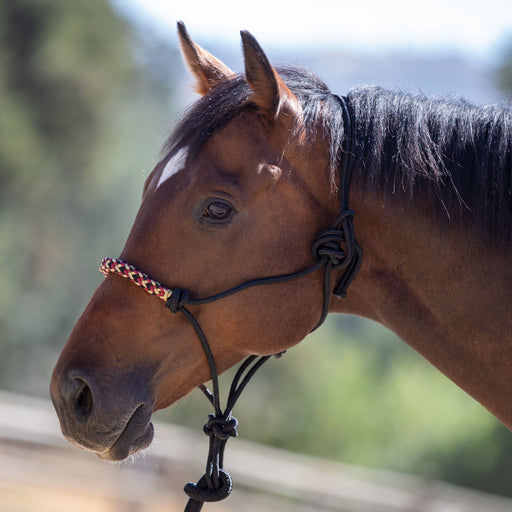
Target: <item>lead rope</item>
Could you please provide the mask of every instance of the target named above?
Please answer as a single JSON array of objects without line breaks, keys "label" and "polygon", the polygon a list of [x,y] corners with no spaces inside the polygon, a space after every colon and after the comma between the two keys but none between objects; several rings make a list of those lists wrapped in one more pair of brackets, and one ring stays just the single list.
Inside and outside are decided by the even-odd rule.
[{"label": "lead rope", "polygon": [[232,478],[223,468],[225,446],[230,437],[237,437],[238,420],[230,415],[243,390],[260,367],[268,360],[271,356],[250,356],[243,363],[237,372],[231,385],[225,409],[221,410],[218,376],[215,360],[203,331],[195,318],[183,305],[175,308],[173,303],[166,302],[166,306],[174,313],[179,312],[183,313],[193,327],[205,353],[210,369],[213,393],[202,384],[200,388],[213,406],[215,414],[209,414],[207,423],[203,426],[203,433],[209,437],[209,449],[205,473],[197,483],[190,482],[183,488],[189,499],[184,512],[200,512],[205,502],[214,502],[224,500],[232,492]]},{"label": "lead rope", "polygon": [[178,288],[170,289],[149,277],[130,264],[115,258],[104,258],[99,269],[106,276],[110,273],[120,275],[165,302],[166,307],[173,313],[182,313],[192,326],[200,342],[208,362],[212,380],[212,393],[203,384],[200,388],[212,404],[214,411],[203,428],[204,433],[209,437],[209,450],[205,473],[197,483],[188,483],[184,489],[189,498],[184,512],[200,512],[205,502],[219,501],[227,497],[232,489],[232,478],[223,468],[225,447],[229,437],[236,437],[238,422],[232,415],[232,411],[240,395],[256,372],[271,356],[249,356],[241,365],[233,380],[224,411],[220,408],[220,398],[218,376],[216,363],[205,335],[199,323],[185,306],[189,304],[195,306],[204,305],[229,296],[255,286],[281,283],[305,277],[324,266],[323,304],[320,318],[313,330],[317,329],[324,321],[328,313],[331,290],[331,274],[333,270],[345,270],[333,291],[334,295],[341,299],[346,297],[347,290],[354,279],[361,265],[363,253],[355,238],[353,226],[354,211],[349,209],[349,192],[352,169],[352,130],[350,113],[346,98],[335,96],[342,108],[346,136],[343,145],[343,156],[340,181],[340,213],[335,222],[334,227],[321,233],[312,247],[312,254],[315,261],[309,268],[293,273],[255,279],[205,298],[191,298],[189,291]]}]

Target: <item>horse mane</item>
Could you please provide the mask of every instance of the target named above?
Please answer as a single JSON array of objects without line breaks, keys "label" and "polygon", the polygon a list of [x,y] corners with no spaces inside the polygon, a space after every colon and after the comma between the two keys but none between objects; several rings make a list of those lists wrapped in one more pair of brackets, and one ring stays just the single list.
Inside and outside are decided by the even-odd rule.
[{"label": "horse mane", "polygon": [[351,91],[349,95],[351,104],[356,112],[355,133],[357,163],[354,168],[359,169],[359,176],[370,188],[388,194],[405,194],[411,203],[424,198],[440,221],[448,219],[464,223],[465,229],[477,229],[490,243],[510,245],[512,239],[512,109],[495,105],[476,107],[461,99],[428,98],[424,96],[387,91],[372,86]]},{"label": "horse mane", "polygon": [[[476,229],[487,241],[497,245],[511,245],[512,238],[512,112],[510,108],[495,106],[476,107],[460,99],[429,98],[375,87],[352,89],[347,96],[353,119],[354,179],[374,193],[401,196],[410,205],[421,200],[428,205],[433,215],[443,224],[447,219],[464,224],[465,229]],[[189,155],[197,155],[209,138],[242,112],[255,107],[251,101],[251,90],[242,75],[221,84],[200,99],[189,109],[163,148],[167,159],[181,147],[189,146]],[[333,188],[335,183],[345,135],[342,112],[338,101],[321,79],[302,67],[282,67],[277,69],[286,84],[299,99],[303,109],[302,128],[307,141],[321,133],[328,138],[329,158]]]}]

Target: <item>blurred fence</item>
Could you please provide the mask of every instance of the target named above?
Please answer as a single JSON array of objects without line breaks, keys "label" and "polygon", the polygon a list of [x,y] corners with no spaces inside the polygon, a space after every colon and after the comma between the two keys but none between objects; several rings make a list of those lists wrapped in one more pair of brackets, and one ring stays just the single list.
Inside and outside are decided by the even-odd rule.
[{"label": "blurred fence", "polygon": [[[198,478],[203,473],[208,441],[203,435],[177,426],[162,424],[155,425],[155,439],[152,447],[143,454],[123,463],[114,464],[101,461],[94,456],[72,446],[63,439],[50,402],[0,392],[0,512],[86,512],[167,512],[182,511],[186,500],[182,490],[184,483]],[[206,509],[212,512],[323,511],[356,512],[503,512],[512,510],[512,500],[400,474],[372,471],[256,445],[237,439],[227,449],[227,468],[234,478],[235,486],[233,493],[225,502],[207,505]]]}]

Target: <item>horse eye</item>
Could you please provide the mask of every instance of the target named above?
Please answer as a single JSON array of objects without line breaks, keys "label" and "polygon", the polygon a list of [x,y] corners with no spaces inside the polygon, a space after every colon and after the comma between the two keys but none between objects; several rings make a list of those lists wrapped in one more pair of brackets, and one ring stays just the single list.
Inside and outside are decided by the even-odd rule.
[{"label": "horse eye", "polygon": [[232,215],[234,210],[230,204],[226,202],[217,200],[209,203],[204,210],[202,214],[203,219],[207,221],[214,222],[219,222],[228,220]]}]

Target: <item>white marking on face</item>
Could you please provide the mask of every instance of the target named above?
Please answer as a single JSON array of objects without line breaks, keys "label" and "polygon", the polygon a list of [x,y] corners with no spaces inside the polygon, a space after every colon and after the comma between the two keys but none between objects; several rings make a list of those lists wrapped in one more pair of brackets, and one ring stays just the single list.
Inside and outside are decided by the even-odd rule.
[{"label": "white marking on face", "polygon": [[158,187],[172,176],[183,169],[188,155],[188,147],[183,147],[174,155],[170,159],[163,170],[161,174],[156,188]]}]

